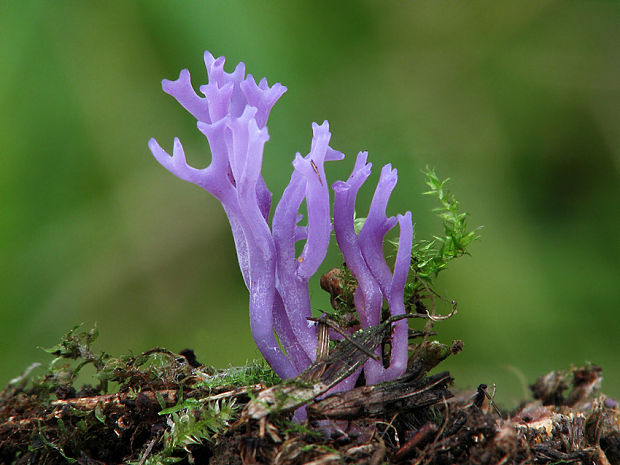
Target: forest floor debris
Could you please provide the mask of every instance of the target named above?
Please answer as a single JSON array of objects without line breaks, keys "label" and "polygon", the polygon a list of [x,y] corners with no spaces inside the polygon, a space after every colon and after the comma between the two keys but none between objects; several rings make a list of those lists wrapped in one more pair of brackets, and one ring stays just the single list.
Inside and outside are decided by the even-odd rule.
[{"label": "forest floor debris", "polygon": [[[365,351],[354,349],[359,342],[345,340],[296,379],[281,383],[265,364],[253,363],[246,367],[218,370],[198,365],[190,352],[179,355],[164,349],[154,349],[139,355],[120,358],[94,354],[89,347],[97,332],[72,332],[49,352],[57,357],[45,374],[37,377],[29,373],[13,380],[0,394],[0,462],[8,464],[131,464],[135,465],[194,464],[388,464],[518,464],[531,463],[620,464],[620,413],[618,402],[601,393],[602,369],[592,365],[544,374],[531,386],[533,398],[511,412],[504,412],[495,405],[484,384],[475,393],[457,393],[450,387],[453,381],[448,372],[429,373],[429,364],[411,362],[406,376],[391,382],[334,393],[327,391],[344,375],[369,358]],[[95,365],[97,385],[74,386],[82,366]],[[344,365],[336,350],[344,350],[354,361]],[[459,351],[458,341],[443,351]]]}]

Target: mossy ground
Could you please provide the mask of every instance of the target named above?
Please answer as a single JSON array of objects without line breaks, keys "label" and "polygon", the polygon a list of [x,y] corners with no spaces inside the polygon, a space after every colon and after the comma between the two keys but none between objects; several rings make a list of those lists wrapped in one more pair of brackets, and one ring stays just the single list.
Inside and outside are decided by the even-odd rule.
[{"label": "mossy ground", "polygon": [[[423,464],[476,463],[487,464],[548,463],[620,463],[620,417],[618,403],[600,393],[601,369],[591,366],[555,372],[540,377],[532,387],[534,401],[526,401],[513,412],[503,412],[493,404],[484,385],[475,393],[453,393],[446,387],[452,380],[446,372],[428,376],[427,369],[411,368],[408,378],[374,387],[360,386],[346,394],[335,394],[322,400],[310,399],[305,422],[294,421],[292,409],[274,410],[260,418],[251,415],[249,405],[270,389],[278,391],[281,382],[264,363],[252,363],[245,367],[217,370],[199,365],[189,350],[182,355],[158,348],[142,354],[117,358],[92,352],[90,345],[97,333],[73,331],[49,352],[57,357],[41,376],[30,373],[12,381],[0,394],[0,462],[8,464],[130,464],[147,465],[178,463],[215,464],[366,464],[405,463]],[[78,385],[77,377],[85,365],[94,365],[96,373],[90,384]]]}]

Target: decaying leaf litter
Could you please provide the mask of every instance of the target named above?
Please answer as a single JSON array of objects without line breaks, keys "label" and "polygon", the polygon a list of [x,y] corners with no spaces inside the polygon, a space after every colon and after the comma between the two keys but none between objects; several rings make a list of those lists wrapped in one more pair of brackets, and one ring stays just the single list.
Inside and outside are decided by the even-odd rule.
[{"label": "decaying leaf litter", "polygon": [[[455,392],[449,372],[428,373],[434,367],[463,347],[459,340],[447,346],[411,332],[413,352],[406,375],[397,380],[330,394],[329,389],[364,363],[389,334],[390,323],[385,322],[337,343],[297,378],[281,383],[266,365],[257,363],[221,371],[199,365],[188,350],[182,355],[157,348],[136,356],[117,358],[92,352],[90,345],[97,335],[96,331],[80,332],[77,327],[49,352],[57,357],[44,375],[15,378],[0,395],[0,462],[10,464],[167,464],[171,463],[222,464],[382,464],[386,463],[425,464],[474,463],[488,464],[551,463],[611,464],[620,462],[620,415],[617,402],[601,393],[602,371],[596,366],[575,367],[541,376],[532,387],[533,401],[525,402],[513,412],[502,412],[494,403],[484,384],[475,393]],[[75,386],[77,375],[85,365],[94,365],[96,385]],[[295,419],[303,405],[305,420]]]}]

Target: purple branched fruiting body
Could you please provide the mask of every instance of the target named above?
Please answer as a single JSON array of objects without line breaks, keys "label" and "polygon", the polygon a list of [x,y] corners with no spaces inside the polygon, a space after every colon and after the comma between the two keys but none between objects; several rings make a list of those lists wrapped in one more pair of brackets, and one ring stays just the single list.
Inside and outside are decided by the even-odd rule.
[{"label": "purple branched fruiting body", "polygon": [[[274,243],[276,247],[278,287],[292,330],[309,357],[313,360],[316,355],[317,335],[315,326],[306,320],[312,315],[308,290],[308,281],[316,271],[326,255],[331,232],[330,209],[328,186],[324,179],[324,162],[343,158],[342,154],[330,148],[328,144],[330,137],[328,122],[324,122],[321,126],[313,124],[314,137],[310,153],[304,158],[298,152],[293,163],[294,169],[291,179],[282,196],[275,210],[272,225]],[[307,204],[308,225],[303,234],[306,240],[303,250],[299,257],[295,257],[295,243],[300,234],[297,224],[300,220],[299,209],[305,198]]]},{"label": "purple branched fruiting body", "polygon": [[357,194],[360,188],[371,173],[371,163],[366,164],[367,152],[361,152],[358,156],[354,169],[347,182],[339,181],[333,184],[335,194],[334,201],[334,228],[338,244],[348,268],[356,278],[359,284],[354,297],[356,309],[359,315],[360,322],[363,328],[379,324],[382,295],[378,284],[369,269],[360,249],[358,237],[355,231],[354,219],[355,215],[355,202]]},{"label": "purple branched fruiting body", "polygon": [[[257,84],[241,62],[231,74],[224,71],[224,57],[215,58],[205,51],[204,60],[209,82],[199,87],[202,97],[192,87],[189,71],[182,70],[177,81],[162,80],[162,88],[198,120],[197,126],[209,143],[212,156],[210,166],[200,169],[189,166],[181,142],[175,137],[171,156],[152,138],[148,145],[158,162],[177,177],[202,187],[221,202],[231,226],[241,272],[249,294],[250,327],[257,347],[276,373],[285,379],[295,376],[309,366],[316,356],[317,332],[315,325],[307,320],[312,316],[308,286],[309,279],[315,274],[326,256],[332,230],[329,187],[325,173],[325,161],[342,160],[344,155],[329,146],[331,135],[327,121],[320,125],[312,123],[313,135],[310,152],[304,157],[298,153],[294,159],[291,179],[274,211],[271,227],[268,222],[273,198],[261,174],[264,145],[269,139],[266,125],[272,107],[287,89],[278,82],[270,87],[264,78]],[[397,182],[396,172],[387,164],[382,170],[366,222],[358,235],[355,231],[354,220],[357,193],[370,174],[371,164],[366,162],[368,153],[360,152],[349,180],[334,182],[334,233],[346,263],[358,283],[353,301],[363,328],[379,324],[383,299],[387,302],[392,316],[405,313],[403,294],[410,263],[413,231],[410,212],[389,218],[385,214],[388,199]],[[403,375],[407,361],[407,322],[402,320],[394,324],[391,364],[386,369],[371,359],[364,367],[367,382],[371,384]],[[383,255],[384,236],[397,222],[400,228],[398,251],[392,272]],[[352,388],[361,370],[332,389],[336,391]],[[303,217],[299,210],[305,200],[308,224],[299,225]],[[297,257],[295,245],[305,240],[301,253]]]},{"label": "purple branched fruiting body", "polygon": [[[250,75],[244,79],[245,67],[240,63],[232,74],[223,71],[224,58],[215,59],[206,51],[204,59],[210,83],[200,89],[206,97],[199,97],[192,88],[189,72],[184,69],[176,81],[163,81],[161,86],[198,120],[198,127],[207,137],[212,153],[212,162],[207,168],[199,169],[188,166],[182,146],[175,138],[172,158],[152,139],[149,146],[157,160],[166,168],[180,178],[199,185],[216,197],[223,205],[230,222],[243,278],[250,293],[250,323],[254,339],[261,353],[279,375],[288,379],[300,371],[281,350],[275,338],[273,310],[276,291],[275,284],[275,252],[267,220],[271,199],[261,174],[263,147],[268,138],[265,124],[272,106],[287,88],[278,84],[270,88],[264,80],[258,86]],[[287,325],[279,324],[281,331]]]},{"label": "purple branched fruiting body", "polygon": [[[380,323],[381,309],[383,298],[380,287],[371,272],[361,252],[358,235],[356,234],[354,221],[356,196],[360,188],[369,176],[371,172],[371,163],[366,164],[367,152],[359,152],[354,169],[347,182],[339,181],[333,184],[334,193],[334,228],[338,244],[348,268],[359,283],[354,296],[354,302],[362,328],[376,325]],[[383,368],[380,363],[370,359],[365,366],[365,374],[368,384],[374,384],[380,381]]]},{"label": "purple branched fruiting body", "polygon": [[386,233],[396,225],[397,221],[395,217],[386,217],[386,209],[389,198],[397,182],[397,172],[388,164],[383,167],[380,176],[371,204],[368,215],[359,234],[360,246],[363,255],[384,296],[388,297],[392,274],[383,254],[383,241]]},{"label": "purple branched fruiting body", "polygon": [[[338,244],[349,269],[357,280],[358,286],[353,300],[363,328],[379,324],[383,297],[387,301],[392,315],[405,314],[404,299],[404,288],[409,268],[413,234],[413,230],[410,212],[396,218],[386,218],[385,211],[388,200],[397,180],[396,172],[389,164],[384,167],[371,204],[369,214],[360,233],[356,234],[354,224],[355,200],[359,189],[370,174],[371,165],[366,163],[367,155],[364,151],[358,155],[354,169],[347,182],[337,181],[333,187],[335,192],[334,207],[334,227]],[[401,376],[406,368],[408,345],[407,322],[403,320],[395,323],[392,344],[392,355],[390,365],[386,370],[377,362],[369,360],[365,367],[366,380],[371,384]],[[392,274],[383,254],[383,242],[385,234],[394,226],[397,221],[400,226],[401,231],[397,255]]]},{"label": "purple branched fruiting body", "polygon": [[[412,244],[413,230],[410,212],[403,216],[388,218],[385,213],[389,198],[397,182],[397,172],[388,164],[382,168],[381,175],[372,200],[368,216],[359,234],[361,251],[367,264],[387,301],[392,315],[397,315],[405,313],[403,297],[406,278],[409,267]],[[407,346],[408,340],[406,320],[402,320],[394,324],[394,331],[392,337],[392,356],[390,365],[380,377],[384,381],[397,378],[405,372],[407,361]],[[401,231],[394,273],[393,275],[383,255],[383,242],[385,235],[397,223],[399,223]],[[398,301],[399,294],[402,300]]]},{"label": "purple branched fruiting body", "polygon": [[[394,266],[394,270],[388,297],[387,298],[391,316],[401,315],[406,313],[404,302],[404,289],[411,262],[411,255],[413,236],[413,228],[411,211],[403,215],[397,215],[397,219],[400,227],[400,234],[397,254]],[[407,367],[408,349],[408,327],[407,320],[403,319],[393,324],[392,345],[390,365],[386,370],[383,376],[383,380],[388,380],[395,379],[403,375]]]}]

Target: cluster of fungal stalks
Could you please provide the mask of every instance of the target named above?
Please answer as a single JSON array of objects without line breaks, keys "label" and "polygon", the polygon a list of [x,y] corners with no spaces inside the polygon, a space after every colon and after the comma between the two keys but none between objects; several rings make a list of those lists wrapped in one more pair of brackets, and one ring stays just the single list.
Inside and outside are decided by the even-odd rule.
[{"label": "cluster of fungal stalks", "polygon": [[[272,197],[261,174],[264,146],[268,139],[267,120],[273,106],[287,89],[279,83],[269,86],[264,77],[258,84],[240,62],[231,74],[224,71],[224,57],[216,58],[206,51],[204,57],[209,83],[199,87],[199,96],[192,87],[189,70],[183,70],[176,81],[163,80],[161,87],[197,119],[197,127],[207,137],[213,159],[208,167],[199,169],[188,165],[181,142],[175,138],[171,156],[152,138],[148,145],[158,162],[177,177],[201,186],[221,202],[230,222],[242,275],[249,292],[249,309],[252,334],[261,353],[277,374],[285,379],[295,377],[311,364],[317,354],[317,326],[308,319],[312,317],[308,283],[323,261],[333,232],[349,271],[357,282],[353,300],[361,329],[380,324],[384,300],[392,316],[405,314],[404,289],[411,262],[413,229],[411,212],[391,217],[386,216],[387,202],[397,182],[397,172],[389,164],[383,167],[364,225],[357,233],[355,225],[355,208],[357,193],[372,171],[365,152],[359,153],[349,179],[332,183],[333,205],[325,172],[325,162],[344,159],[344,155],[329,146],[331,135],[328,122],[312,125],[313,135],[310,152],[306,156],[296,153],[290,181],[274,210],[270,224]],[[390,361],[385,365],[371,358],[364,367],[366,383],[372,384],[397,378],[406,371],[408,351],[408,325],[404,318],[393,323]],[[388,266],[383,251],[384,235],[397,224],[400,229],[397,254],[393,267]],[[300,210],[304,201],[307,220],[303,226]],[[296,244],[304,240],[302,253],[296,255]],[[357,376],[351,376],[348,382],[352,386]]]}]

